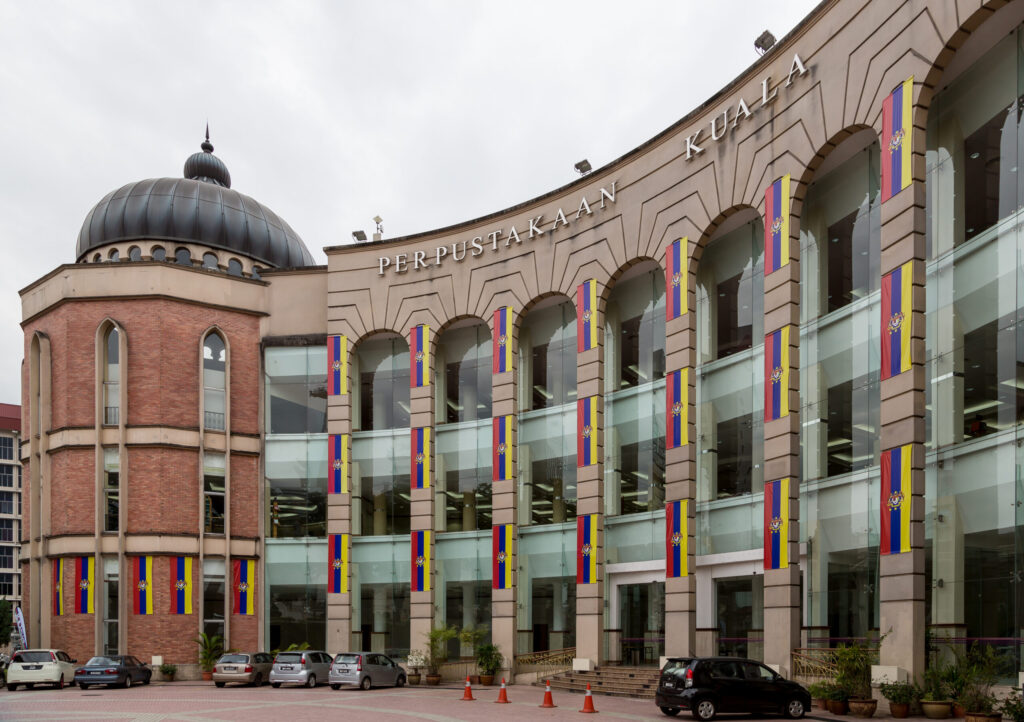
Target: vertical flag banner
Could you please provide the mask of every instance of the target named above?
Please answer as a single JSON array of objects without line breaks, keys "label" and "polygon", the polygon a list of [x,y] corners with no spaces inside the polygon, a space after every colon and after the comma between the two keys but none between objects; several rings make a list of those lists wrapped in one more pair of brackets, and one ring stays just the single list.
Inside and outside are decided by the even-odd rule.
[{"label": "vertical flag banner", "polygon": [[881,302],[881,378],[885,379],[893,377],[911,369],[911,331],[913,262],[909,261],[882,277]]},{"label": "vertical flag banner", "polygon": [[426,530],[411,532],[412,549],[411,562],[411,591],[430,591],[430,571],[431,567],[430,550],[430,540],[431,532]]},{"label": "vertical flag banner", "polygon": [[687,562],[688,546],[688,529],[687,525],[688,507],[687,499],[678,501],[668,502],[666,506],[666,578],[676,578],[688,576]]},{"label": "vertical flag banner", "polygon": [[597,299],[597,285],[595,280],[591,279],[584,282],[577,287],[577,334],[578,352],[583,352],[597,347],[597,325],[596,321]]},{"label": "vertical flag banner", "polygon": [[255,615],[256,582],[256,561],[251,559],[234,559],[233,563],[233,613],[243,615]]},{"label": "vertical flag banner", "polygon": [[140,556],[133,559],[134,577],[133,604],[135,614],[149,615],[153,614],[153,598],[154,594],[153,575],[153,556]]},{"label": "vertical flag banner", "polygon": [[493,542],[493,556],[492,589],[512,589],[512,549],[514,529],[512,524],[505,524],[492,526]]},{"label": "vertical flag banner", "polygon": [[493,426],[492,457],[493,481],[509,480],[513,478],[511,437],[512,431],[512,415],[493,417]]},{"label": "vertical flag banner", "polygon": [[169,558],[170,575],[170,614],[189,615],[193,613],[192,601],[193,591],[192,576],[193,558],[189,556],[175,556]]},{"label": "vertical flag banner", "polygon": [[410,329],[410,383],[412,388],[424,387],[429,385],[429,325],[418,325]]},{"label": "vertical flag banner", "polygon": [[338,494],[348,494],[349,434],[337,434],[328,436],[329,451],[328,468],[329,481],[327,493]]},{"label": "vertical flag banner", "polygon": [[909,444],[884,451],[881,456],[881,498],[880,553],[884,555],[897,554],[911,551],[910,538],[911,469],[912,445]]},{"label": "vertical flag banner", "polygon": [[328,395],[342,395],[348,393],[347,384],[348,369],[347,364],[348,351],[347,346],[347,337],[342,335],[335,335],[327,337],[328,355]]},{"label": "vertical flag banner", "polygon": [[597,532],[598,514],[593,514],[577,516],[577,584],[592,584],[597,582]]},{"label": "vertical flag banner", "polygon": [[790,327],[786,326],[765,336],[764,353],[764,409],[765,421],[773,421],[789,414],[789,347]]},{"label": "vertical flag banner", "polygon": [[910,76],[883,101],[883,120],[881,158],[881,201],[886,201],[910,185],[912,176],[911,159],[913,125],[912,120],[912,102],[913,76]]},{"label": "vertical flag banner", "polygon": [[790,205],[790,175],[787,174],[773,183],[765,192],[765,211],[764,230],[765,252],[765,274],[773,272],[789,263]]},{"label": "vertical flag banner", "polygon": [[685,237],[668,245],[666,249],[666,322],[683,315],[687,312],[687,285],[684,272],[684,255],[688,241]]},{"label": "vertical flag banner", "polygon": [[767,482],[764,488],[764,570],[788,568],[789,497],[790,478]]},{"label": "vertical flag banner", "polygon": [[430,427],[412,428],[411,441],[411,488],[416,489],[430,488],[430,439],[431,431]]},{"label": "vertical flag banner", "polygon": [[63,584],[64,562],[64,558],[57,558],[52,561],[53,569],[53,616],[62,616],[66,613],[65,611],[63,595]]},{"label": "vertical flag banner", "polygon": [[666,449],[678,448],[688,443],[688,369],[685,368],[671,372],[667,375],[666,400]]},{"label": "vertical flag banner", "polygon": [[577,400],[577,433],[578,437],[577,452],[577,467],[589,466],[597,463],[597,408],[598,396],[593,396]]},{"label": "vertical flag banner", "polygon": [[496,310],[494,316],[493,345],[492,351],[493,367],[493,374],[505,373],[512,370],[512,355],[511,330],[510,326],[512,311],[512,306],[504,306]]},{"label": "vertical flag banner", "polygon": [[95,581],[95,557],[90,556],[86,557],[77,557],[76,562],[75,612],[81,614],[93,614],[95,609],[93,589]]},{"label": "vertical flag banner", "polygon": [[329,559],[328,580],[328,593],[348,593],[349,543],[349,534],[328,534]]}]

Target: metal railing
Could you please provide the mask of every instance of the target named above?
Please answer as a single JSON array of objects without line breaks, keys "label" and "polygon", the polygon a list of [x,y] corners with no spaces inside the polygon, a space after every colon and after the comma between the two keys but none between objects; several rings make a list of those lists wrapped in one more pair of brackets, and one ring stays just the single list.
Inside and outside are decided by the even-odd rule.
[{"label": "metal railing", "polygon": [[224,430],[225,426],[225,414],[211,411],[204,411],[204,428],[212,430]]},{"label": "metal railing", "polygon": [[104,419],[103,424],[113,426],[119,424],[119,407],[115,406],[104,407]]},{"label": "metal railing", "polygon": [[[836,648],[798,648],[791,651],[792,677],[798,682],[806,683],[834,679],[838,671],[836,653]],[[878,648],[869,649],[873,664],[878,664]]]},{"label": "metal railing", "polygon": [[576,656],[576,647],[571,647],[557,650],[550,650],[516,655],[514,659],[516,674],[529,673],[533,672],[540,673],[565,671],[571,669],[573,660]]}]

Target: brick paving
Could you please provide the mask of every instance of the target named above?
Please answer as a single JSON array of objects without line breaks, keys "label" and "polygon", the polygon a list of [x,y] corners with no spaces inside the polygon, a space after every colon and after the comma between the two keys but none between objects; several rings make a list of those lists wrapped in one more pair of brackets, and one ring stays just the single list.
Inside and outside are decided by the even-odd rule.
[{"label": "brick paving", "polygon": [[[557,709],[539,709],[544,690],[526,685],[511,686],[507,689],[510,705],[495,705],[498,687],[474,688],[475,702],[462,702],[463,687],[378,689],[366,692],[350,689],[263,688],[229,687],[219,690],[209,683],[180,682],[122,689],[94,688],[84,692],[75,687],[58,690],[47,689],[0,691],[0,720],[23,720],[30,722],[57,720],[140,720],[148,722],[208,722],[226,720],[297,722],[328,719],[397,721],[428,720],[435,722],[485,720],[493,722],[524,720],[577,720],[584,696],[560,691],[553,696]],[[666,719],[650,700],[597,696],[593,697],[601,719],[645,720]],[[842,719],[814,709],[811,719],[832,722]],[[752,720],[748,715],[724,715],[720,720]],[[691,719],[685,711],[679,718]]]}]

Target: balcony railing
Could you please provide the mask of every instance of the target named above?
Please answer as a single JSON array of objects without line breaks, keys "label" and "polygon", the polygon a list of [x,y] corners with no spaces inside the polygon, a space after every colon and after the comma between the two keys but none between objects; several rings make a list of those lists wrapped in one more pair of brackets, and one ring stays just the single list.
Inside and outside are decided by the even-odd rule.
[{"label": "balcony railing", "polygon": [[204,411],[204,428],[212,430],[224,430],[225,426],[225,414],[223,413],[208,411]]},{"label": "balcony railing", "polygon": [[571,669],[573,660],[576,656],[576,647],[572,647],[556,650],[550,650],[530,653],[514,656],[514,666],[516,674],[531,673],[552,673],[564,671]]},{"label": "balcony railing", "polygon": [[106,425],[114,426],[119,424],[119,407],[115,406],[111,407],[104,407],[104,419],[103,424]]}]

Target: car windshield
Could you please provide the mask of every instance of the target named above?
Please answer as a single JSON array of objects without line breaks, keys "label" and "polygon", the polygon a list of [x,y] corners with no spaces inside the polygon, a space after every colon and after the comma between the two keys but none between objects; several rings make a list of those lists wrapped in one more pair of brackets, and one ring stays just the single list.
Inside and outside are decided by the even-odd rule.
[{"label": "car windshield", "polygon": [[49,662],[53,660],[53,655],[47,651],[23,651],[17,653],[12,660],[13,663],[28,663]]},{"label": "car windshield", "polygon": [[685,675],[685,670],[689,667],[692,661],[691,659],[680,659],[676,660],[669,660],[666,664],[662,671],[665,674],[671,674],[677,676]]},{"label": "car windshield", "polygon": [[92,658],[87,662],[86,666],[103,666],[118,665],[121,661],[119,657],[98,656]]},{"label": "car windshield", "polygon": [[218,663],[248,663],[248,655],[240,654],[228,654],[221,657]]},{"label": "car windshield", "polygon": [[348,664],[354,664],[358,662],[360,655],[348,653],[342,653],[337,655],[334,661],[337,663]]},{"label": "car windshield", "polygon": [[279,653],[275,661],[278,663],[300,663],[302,659],[301,653]]}]

